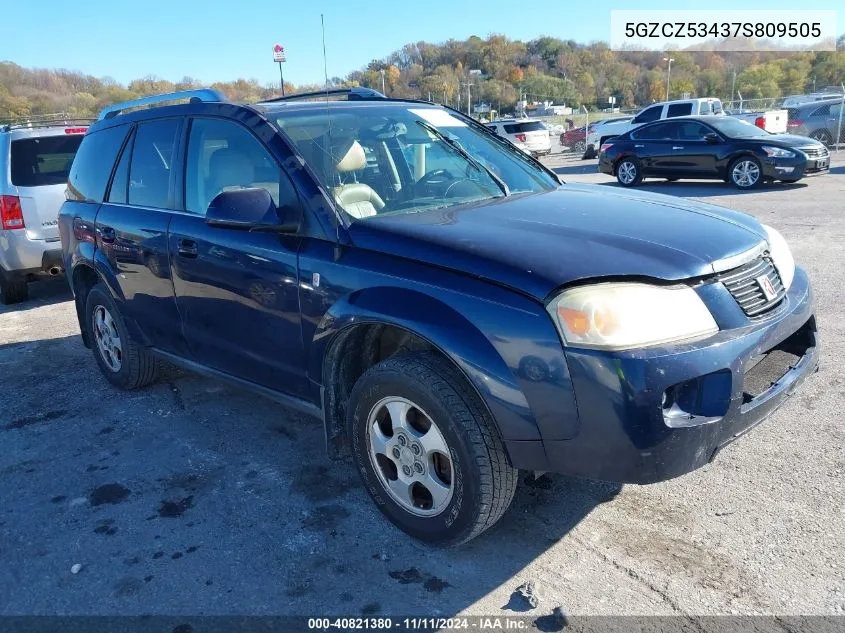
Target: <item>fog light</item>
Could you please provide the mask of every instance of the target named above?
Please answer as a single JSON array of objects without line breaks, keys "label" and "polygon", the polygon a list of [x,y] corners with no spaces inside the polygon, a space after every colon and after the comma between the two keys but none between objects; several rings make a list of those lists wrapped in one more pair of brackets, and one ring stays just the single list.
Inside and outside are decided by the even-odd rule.
[{"label": "fog light", "polygon": [[795,167],[789,166],[790,167],[784,166],[777,166],[775,167],[776,171],[786,173],[790,173],[794,171]]}]

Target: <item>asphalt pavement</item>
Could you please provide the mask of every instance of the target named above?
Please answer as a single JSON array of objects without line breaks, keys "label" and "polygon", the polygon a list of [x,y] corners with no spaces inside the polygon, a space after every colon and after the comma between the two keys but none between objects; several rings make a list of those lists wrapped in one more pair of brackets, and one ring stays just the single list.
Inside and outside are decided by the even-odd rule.
[{"label": "asphalt pavement", "polygon": [[[845,159],[835,157],[831,174],[791,185],[768,185],[755,192],[739,192],[724,183],[646,182],[643,188],[740,209],[781,230],[814,284],[823,349],[820,371],[768,421],[723,451],[714,463],[679,479],[648,486],[617,486],[552,475],[522,483],[511,510],[494,529],[462,548],[437,551],[413,541],[381,517],[362,488],[352,463],[327,460],[320,423],[210,379],[174,370],[149,389],[129,393],[117,391],[102,378],[88,349],[83,348],[65,280],[32,285],[32,301],[0,311],[0,614],[331,614],[508,615],[523,608],[511,595],[522,582],[533,581],[540,604],[527,615],[543,616],[559,606],[569,614],[845,614],[845,450],[843,355],[845,351]],[[596,173],[596,162],[556,155],[547,162],[567,180],[616,186],[612,178]]]}]

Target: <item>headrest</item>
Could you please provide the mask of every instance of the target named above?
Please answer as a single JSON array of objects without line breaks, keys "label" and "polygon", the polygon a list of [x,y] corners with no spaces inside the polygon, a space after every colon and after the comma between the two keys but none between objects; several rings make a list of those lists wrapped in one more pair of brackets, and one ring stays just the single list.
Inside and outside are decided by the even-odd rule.
[{"label": "headrest", "polygon": [[[345,144],[335,156],[340,158],[336,166],[337,172],[344,173],[355,171],[362,170],[366,167],[366,156],[363,148],[356,140],[351,140],[351,144]],[[348,149],[344,152],[346,145],[349,145]]]}]

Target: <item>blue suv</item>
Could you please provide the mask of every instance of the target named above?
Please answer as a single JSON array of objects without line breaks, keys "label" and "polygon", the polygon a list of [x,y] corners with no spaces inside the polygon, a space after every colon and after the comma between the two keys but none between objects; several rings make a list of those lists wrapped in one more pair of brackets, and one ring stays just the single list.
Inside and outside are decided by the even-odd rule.
[{"label": "blue suv", "polygon": [[386,98],[373,90],[355,89],[284,98],[252,105],[229,103],[210,89],[164,95],[109,107],[88,130],[73,164],[59,221],[64,263],[73,292],[83,340],[109,382],[128,390],[155,381],[160,361],[169,361],[250,389],[321,419],[331,457],[351,456],[370,495],[387,518],[414,537],[443,546],[465,542],[492,526],[512,503],[519,470],[552,471],[617,482],[649,483],[678,476],[708,463],[722,447],[767,417],[817,365],[818,348],[810,282],[778,232],[739,212],[675,198],[594,186],[562,184],[554,174],[472,119],[432,103]]}]

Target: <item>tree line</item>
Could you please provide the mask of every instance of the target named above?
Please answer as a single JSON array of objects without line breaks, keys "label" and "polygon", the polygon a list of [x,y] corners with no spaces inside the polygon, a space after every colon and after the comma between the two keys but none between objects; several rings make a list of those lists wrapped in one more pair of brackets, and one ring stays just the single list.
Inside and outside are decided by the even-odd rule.
[{"label": "tree line", "polygon": [[[402,98],[422,98],[465,108],[468,82],[473,104],[483,100],[501,111],[511,110],[522,95],[530,101],[545,101],[592,109],[605,107],[609,96],[615,97],[617,106],[632,108],[665,99],[667,86],[666,53],[643,51],[611,51],[605,42],[584,43],[544,36],[527,42],[510,39],[500,34],[434,44],[422,41],[406,45],[382,59],[373,60],[367,67],[330,80],[331,87],[367,86]],[[799,94],[829,86],[839,86],[845,79],[845,35],[838,37],[836,52],[674,51],[668,90],[671,98],[680,98],[684,92],[697,96],[717,96],[728,102],[738,92],[746,99]],[[28,69],[11,62],[0,62],[0,120],[60,112],[79,117],[90,117],[109,104],[149,95],[201,87],[208,85],[190,76],[173,83],[150,75],[124,85],[110,78],[98,78],[75,71],[60,69]],[[279,84],[261,84],[253,78],[210,84],[233,101],[253,102],[279,95]],[[323,89],[323,84],[294,86],[286,83],[287,93]]]}]

